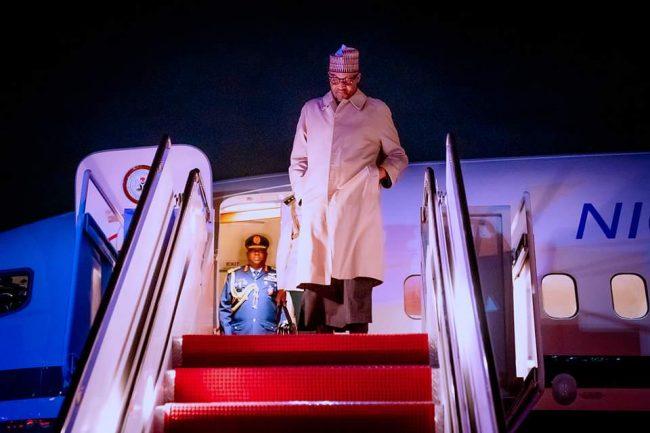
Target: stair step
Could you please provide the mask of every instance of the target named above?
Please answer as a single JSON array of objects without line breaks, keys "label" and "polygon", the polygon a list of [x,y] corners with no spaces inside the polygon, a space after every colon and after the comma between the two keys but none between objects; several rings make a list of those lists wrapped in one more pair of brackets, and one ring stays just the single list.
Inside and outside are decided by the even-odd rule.
[{"label": "stair step", "polygon": [[308,367],[180,368],[170,372],[166,391],[167,401],[181,402],[212,402],[289,401],[432,401],[431,369],[427,366],[312,366]]},{"label": "stair step", "polygon": [[176,352],[173,357],[175,363],[174,367],[261,366],[335,365],[429,365],[428,341],[426,334],[382,335],[368,335],[360,334],[344,335],[324,334],[306,335],[257,335],[235,336],[207,335],[187,335],[174,345]]},{"label": "stair step", "polygon": [[231,403],[212,403],[168,404],[157,408],[159,423],[157,430],[169,433],[199,433],[203,432],[238,433],[262,432],[269,433],[357,433],[361,432],[368,433],[434,433],[434,404],[426,401],[400,402],[323,402]]}]

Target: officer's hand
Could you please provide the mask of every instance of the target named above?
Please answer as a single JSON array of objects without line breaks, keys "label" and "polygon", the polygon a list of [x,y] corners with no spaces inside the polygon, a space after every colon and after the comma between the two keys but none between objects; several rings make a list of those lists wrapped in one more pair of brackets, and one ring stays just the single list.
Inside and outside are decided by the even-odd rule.
[{"label": "officer's hand", "polygon": [[279,306],[284,305],[286,302],[286,290],[282,289],[280,289],[276,294],[276,304]]}]

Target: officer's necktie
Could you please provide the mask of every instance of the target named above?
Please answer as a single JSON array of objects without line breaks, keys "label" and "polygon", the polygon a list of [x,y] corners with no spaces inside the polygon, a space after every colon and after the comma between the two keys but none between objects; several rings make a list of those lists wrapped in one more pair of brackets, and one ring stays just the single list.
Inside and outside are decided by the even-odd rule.
[{"label": "officer's necktie", "polygon": [[[253,291],[253,303],[252,308],[257,309],[258,302],[259,296],[259,290],[256,284],[255,287]],[[257,279],[260,271],[258,270],[253,269],[253,276],[255,280]]]}]

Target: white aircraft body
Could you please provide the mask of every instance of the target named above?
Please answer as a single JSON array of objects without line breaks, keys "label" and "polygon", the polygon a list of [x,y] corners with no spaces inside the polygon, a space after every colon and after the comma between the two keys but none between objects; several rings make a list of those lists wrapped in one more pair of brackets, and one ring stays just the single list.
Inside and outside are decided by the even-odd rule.
[{"label": "white aircraft body", "polygon": [[[449,139],[446,162],[411,163],[391,189],[382,191],[381,201],[385,239],[385,280],[373,292],[373,318],[370,334],[428,333],[437,405],[436,431],[513,431],[531,410],[637,411],[650,410],[650,382],[645,378],[650,362],[650,320],[647,288],[650,264],[650,153],[528,157],[459,161]],[[216,311],[227,269],[246,263],[243,239],[257,232],[270,238],[269,263],[287,273],[287,257],[276,257],[278,248],[287,248],[291,190],[286,172],[212,182],[209,160],[195,148],[166,141],[158,147],[124,149],[91,154],[78,167],[76,191],[76,259],[78,263],[88,232],[101,233],[93,251],[115,250],[111,268],[75,266],[73,286],[90,292],[88,338],[83,350],[76,348],[77,368],[70,368],[70,393],[62,404],[61,429],[72,432],[151,431],[165,399],[165,371],[173,366],[175,336],[219,332]],[[101,284],[103,272],[111,279]]]}]

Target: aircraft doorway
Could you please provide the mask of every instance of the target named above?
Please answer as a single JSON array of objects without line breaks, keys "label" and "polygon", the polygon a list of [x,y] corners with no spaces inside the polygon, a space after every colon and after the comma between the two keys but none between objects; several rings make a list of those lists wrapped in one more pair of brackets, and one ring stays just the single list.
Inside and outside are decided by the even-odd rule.
[{"label": "aircraft doorway", "polygon": [[221,297],[221,293],[227,277],[228,270],[247,264],[246,249],[244,245],[245,239],[254,234],[258,234],[267,238],[270,242],[266,264],[278,270],[278,249],[286,248],[286,242],[281,242],[282,224],[286,198],[292,194],[289,190],[282,192],[243,194],[227,198],[220,204],[218,237],[216,258],[217,262],[215,305],[213,306],[215,313],[215,329],[219,326],[217,305]]}]

